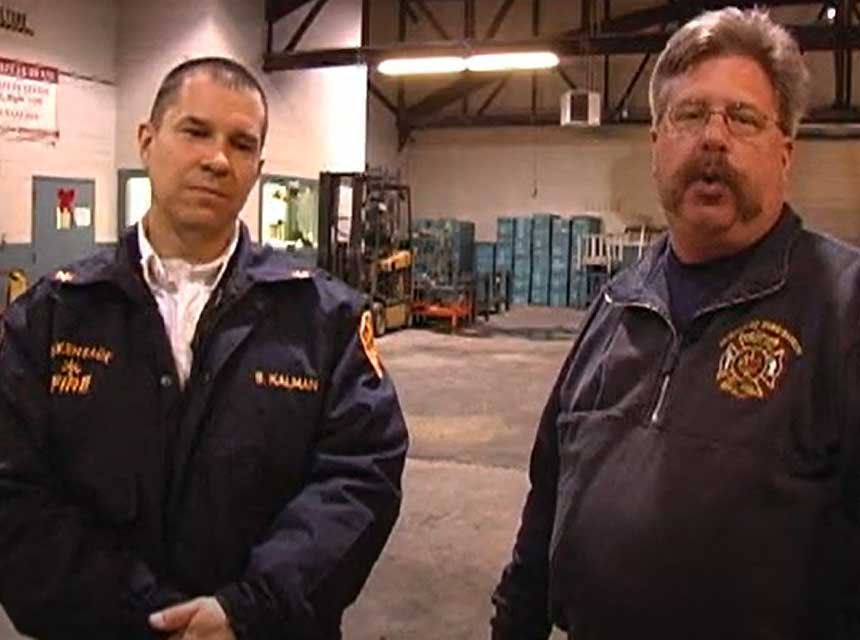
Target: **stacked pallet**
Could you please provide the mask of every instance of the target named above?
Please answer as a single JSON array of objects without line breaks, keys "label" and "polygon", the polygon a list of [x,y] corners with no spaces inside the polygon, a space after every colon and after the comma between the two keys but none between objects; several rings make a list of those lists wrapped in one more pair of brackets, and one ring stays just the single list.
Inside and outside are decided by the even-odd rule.
[{"label": "stacked pallet", "polygon": [[532,256],[532,220],[528,218],[516,218],[514,228],[514,249],[512,303],[517,304],[526,304],[530,303]]},{"label": "stacked pallet", "polygon": [[569,286],[571,267],[571,240],[572,236],[571,231],[572,227],[570,219],[560,218],[554,218],[552,226],[549,305],[555,307],[567,307],[569,302]]},{"label": "stacked pallet", "polygon": [[532,255],[530,304],[548,306],[550,300],[551,260],[553,222],[559,217],[552,214],[535,214],[532,218]]},{"label": "stacked pallet", "polygon": [[586,237],[600,233],[602,224],[600,218],[589,216],[574,216],[571,220],[571,252],[568,305],[572,307],[582,308],[587,306],[602,284],[600,272],[580,262]]},{"label": "stacked pallet", "polygon": [[497,222],[497,241],[495,245],[495,270],[511,269],[513,274],[512,300],[513,304],[526,304],[561,307],[567,306],[582,307],[587,306],[597,289],[602,285],[601,274],[581,263],[580,254],[586,238],[601,232],[602,220],[593,216],[575,216],[567,219],[551,213],[537,213],[530,217],[499,218]]},{"label": "stacked pallet", "polygon": [[473,222],[446,218],[436,219],[417,219],[414,224],[415,271],[416,278],[428,280],[439,286],[453,286],[471,277],[474,268],[475,226]]}]

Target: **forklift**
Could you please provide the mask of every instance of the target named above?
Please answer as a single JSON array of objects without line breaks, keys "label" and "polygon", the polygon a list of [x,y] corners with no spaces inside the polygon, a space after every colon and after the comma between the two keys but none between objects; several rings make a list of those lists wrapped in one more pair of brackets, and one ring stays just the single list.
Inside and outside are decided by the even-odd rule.
[{"label": "forklift", "polygon": [[319,241],[317,265],[368,296],[375,336],[381,336],[391,329],[412,326],[412,303],[414,294],[411,195],[409,187],[401,182],[399,174],[379,169],[362,172],[321,172],[319,183]]}]

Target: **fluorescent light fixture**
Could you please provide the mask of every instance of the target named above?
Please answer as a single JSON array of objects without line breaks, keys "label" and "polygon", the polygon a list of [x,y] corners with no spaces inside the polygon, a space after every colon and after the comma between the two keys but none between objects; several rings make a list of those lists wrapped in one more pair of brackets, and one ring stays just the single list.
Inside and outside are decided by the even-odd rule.
[{"label": "fluorescent light fixture", "polygon": [[445,73],[457,73],[465,71],[482,72],[526,70],[544,69],[556,67],[559,63],[559,57],[551,52],[530,52],[483,54],[474,55],[466,58],[455,56],[441,56],[414,58],[394,58],[383,60],[378,66],[378,72],[387,75],[438,74]]},{"label": "fluorescent light fixture", "polygon": [[557,55],[551,52],[522,52],[518,53],[484,54],[470,56],[466,61],[467,69],[474,72],[543,69],[555,67],[560,63]]},{"label": "fluorescent light fixture", "polygon": [[383,74],[389,75],[453,73],[461,72],[466,70],[466,61],[463,57],[447,56],[439,56],[435,57],[415,58],[396,58],[383,60],[378,66],[378,71]]}]

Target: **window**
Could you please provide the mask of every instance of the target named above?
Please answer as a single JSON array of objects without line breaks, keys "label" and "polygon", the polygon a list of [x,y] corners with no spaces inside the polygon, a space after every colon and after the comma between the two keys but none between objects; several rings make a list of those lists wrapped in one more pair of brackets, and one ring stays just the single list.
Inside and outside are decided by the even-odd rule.
[{"label": "window", "polygon": [[118,201],[119,227],[120,233],[127,227],[140,221],[151,205],[151,185],[145,171],[141,169],[123,169],[118,171],[118,184],[119,196]]},{"label": "window", "polygon": [[263,176],[261,180],[260,215],[260,239],[262,244],[268,244],[276,248],[292,250],[303,253],[317,250],[319,241],[318,216],[318,184],[317,180],[279,176]]}]

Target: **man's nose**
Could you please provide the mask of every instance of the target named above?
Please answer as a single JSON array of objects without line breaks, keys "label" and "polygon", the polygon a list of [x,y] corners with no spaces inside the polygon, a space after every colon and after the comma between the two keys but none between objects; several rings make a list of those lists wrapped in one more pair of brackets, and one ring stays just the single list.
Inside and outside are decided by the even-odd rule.
[{"label": "man's nose", "polygon": [[701,139],[703,148],[711,151],[716,150],[723,151],[727,149],[728,141],[731,136],[729,131],[725,113],[721,111],[711,111],[708,114],[701,133]]},{"label": "man's nose", "polygon": [[223,144],[215,143],[204,158],[202,163],[204,168],[214,174],[219,175],[225,175],[229,170],[229,162]]}]

